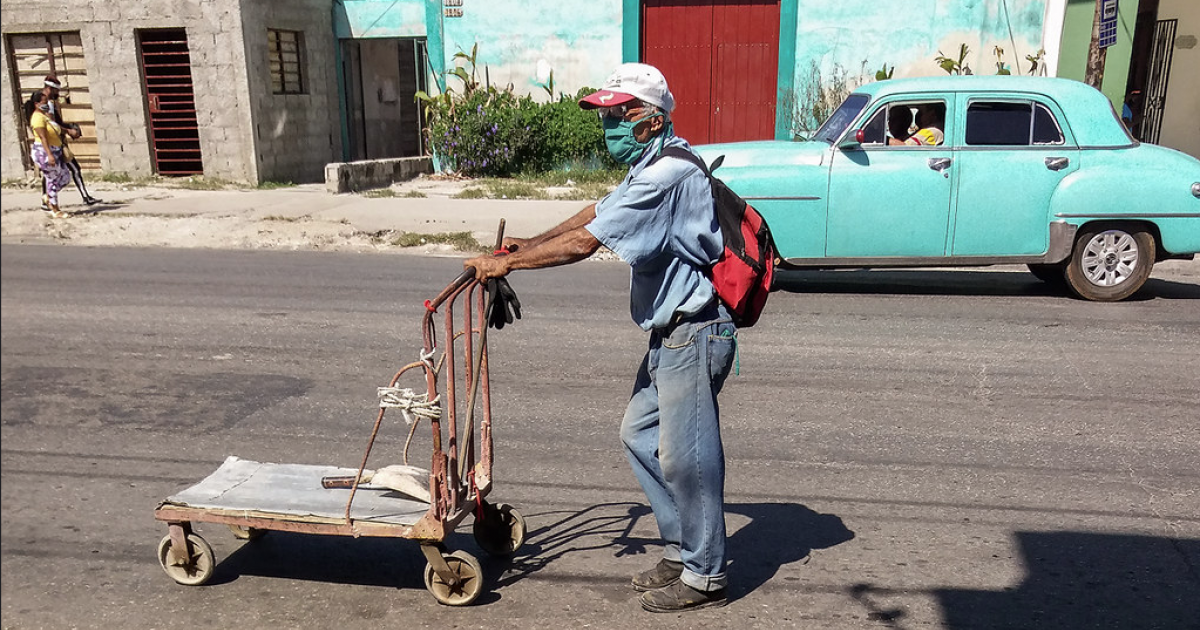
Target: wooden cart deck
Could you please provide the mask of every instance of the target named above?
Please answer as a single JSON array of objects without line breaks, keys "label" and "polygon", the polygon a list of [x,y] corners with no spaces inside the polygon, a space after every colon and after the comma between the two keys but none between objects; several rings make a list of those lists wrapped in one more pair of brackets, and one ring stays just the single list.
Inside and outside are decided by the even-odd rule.
[{"label": "wooden cart deck", "polygon": [[[293,530],[300,529],[269,523],[275,521],[322,525],[347,525],[345,515],[350,489],[325,489],[320,482],[324,476],[356,475],[359,470],[333,466],[263,463],[230,456],[217,470],[196,484],[166,499],[155,513],[158,520],[238,523],[258,528]],[[429,509],[429,504],[386,488],[363,483],[354,498],[350,514],[354,522],[405,527],[415,524]],[[381,533],[383,528],[369,527],[363,529]],[[391,534],[403,537],[403,531]]]}]

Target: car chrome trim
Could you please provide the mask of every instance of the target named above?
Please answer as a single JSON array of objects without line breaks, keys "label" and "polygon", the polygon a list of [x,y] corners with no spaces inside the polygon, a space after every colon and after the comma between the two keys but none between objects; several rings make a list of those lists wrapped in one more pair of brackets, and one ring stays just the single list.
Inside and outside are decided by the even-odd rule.
[{"label": "car chrome trim", "polygon": [[1200,218],[1200,212],[1195,213],[1126,213],[1100,214],[1066,213],[1056,213],[1054,216],[1058,218],[1093,218],[1098,220],[1107,219],[1127,219],[1150,218]]},{"label": "car chrome trim", "polygon": [[1109,230],[1096,235],[1082,246],[1080,266],[1086,279],[1094,285],[1102,287],[1113,287],[1128,281],[1138,269],[1139,251],[1136,240],[1128,233],[1118,230]]},{"label": "car chrome trim", "polygon": [[1056,171],[1061,170],[1069,166],[1070,162],[1069,158],[1063,157],[1047,157],[1044,161],[1045,165],[1049,170]]},{"label": "car chrome trim", "polygon": [[1046,253],[1039,255],[1001,256],[964,256],[884,257],[793,258],[783,259],[779,269],[797,268],[813,269],[818,268],[918,267],[975,266],[984,266],[1000,264],[1052,264],[1062,262],[1070,256],[1078,227],[1063,221],[1056,221],[1049,224],[1049,245]]},{"label": "car chrome trim", "polygon": [[813,269],[824,268],[887,268],[920,267],[975,266],[986,266],[1000,264],[1048,264],[1062,261],[1050,261],[1044,256],[995,256],[895,257],[855,258],[851,257],[837,258],[785,258],[777,268],[785,270],[795,268]]},{"label": "car chrome trim", "polygon": [[989,152],[1012,151],[1054,151],[1107,150],[1114,150],[1134,148],[1138,143],[1123,145],[1101,145],[1093,146],[1089,145],[1079,146],[1070,143],[1048,144],[1010,145],[963,145],[954,147],[955,152],[973,152],[984,151]]},{"label": "car chrome trim", "polygon": [[760,201],[764,200],[771,201],[786,201],[799,200],[808,201],[819,200],[822,198],[818,196],[753,196],[747,196],[742,198],[748,201]]},{"label": "car chrome trim", "polygon": [[1056,263],[1064,261],[1070,256],[1073,249],[1078,226],[1061,221],[1052,221],[1049,226],[1049,245],[1043,261],[1045,263]]},{"label": "car chrome trim", "polygon": [[1200,199],[1200,182],[1196,182],[1192,184],[1191,189],[1192,195]]}]

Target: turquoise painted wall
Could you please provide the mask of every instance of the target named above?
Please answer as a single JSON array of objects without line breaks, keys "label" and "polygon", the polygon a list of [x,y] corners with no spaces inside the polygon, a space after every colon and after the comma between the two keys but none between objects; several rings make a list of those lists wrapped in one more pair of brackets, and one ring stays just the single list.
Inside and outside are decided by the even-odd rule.
[{"label": "turquoise painted wall", "polygon": [[[543,88],[548,82],[552,70],[556,93],[574,94],[582,86],[598,87],[616,65],[622,63],[622,0],[531,2],[527,0],[489,0],[485,2],[464,0],[463,17],[444,17],[444,45],[447,65],[454,65],[454,54],[461,51],[469,53],[478,41],[477,76],[481,82],[487,77],[492,84],[502,86],[512,84],[517,93],[530,93],[540,99],[549,98]],[[458,81],[452,78],[451,87]]]},{"label": "turquoise painted wall", "polygon": [[885,66],[894,67],[893,77],[936,76],[946,74],[934,61],[940,52],[957,59],[961,44],[966,44],[970,50],[966,63],[975,74],[996,74],[994,46],[1003,48],[1003,59],[1012,73],[1028,74],[1029,63],[1025,55],[1036,55],[1041,46],[1046,0],[799,0],[796,31],[795,78],[791,99],[802,105],[811,98],[806,96],[816,84],[831,87],[838,78],[849,87],[874,80],[875,72]]},{"label": "turquoise painted wall", "polygon": [[[993,46],[1000,46],[1011,69],[1016,60],[1021,60],[1021,73],[1029,68],[1024,55],[1036,54],[1041,45],[1045,0],[844,0],[834,3],[827,0],[800,0],[797,38],[797,59],[816,62],[823,71],[833,71],[835,64],[855,76],[873,73],[884,64],[895,67],[894,77],[945,75],[934,60],[940,51],[956,58],[961,44],[967,44],[970,52],[967,62],[976,74],[995,74]],[[806,78],[810,64],[798,64],[798,79]]]},{"label": "turquoise painted wall", "polygon": [[[882,65],[894,66],[894,77],[944,75],[934,60],[939,51],[955,56],[963,42],[971,49],[967,62],[976,74],[995,74],[994,46],[1004,48],[1003,59],[1014,72],[1027,72],[1026,55],[1036,54],[1041,45],[1046,0],[781,0],[780,53],[795,52],[790,58],[781,60],[779,81],[781,104],[777,137],[791,137],[789,115],[784,109],[802,101],[817,77],[828,85],[839,73],[849,87],[871,80]],[[546,100],[546,87],[552,70],[556,93],[574,94],[582,86],[598,87],[618,63],[637,60],[640,0],[545,1],[513,0],[462,0],[461,17],[442,15],[446,6],[442,0],[334,0],[337,37],[428,37],[431,66],[442,72],[455,64],[454,54],[478,44],[477,78]],[[457,79],[449,79],[450,88],[456,87]]]},{"label": "turquoise painted wall", "polygon": [[[456,52],[469,53],[478,42],[477,78],[499,86],[511,84],[518,93],[528,93],[539,99],[550,98],[545,90],[552,71],[556,92],[573,94],[583,86],[599,86],[627,52],[623,48],[622,7],[631,0],[599,0],[587,2],[530,2],[526,0],[463,0],[461,7],[448,7],[440,0],[334,0],[335,33],[338,38],[427,37],[431,64],[444,79],[444,71],[454,67]],[[445,15],[445,9],[461,9],[462,17]],[[458,80],[451,78],[448,85],[455,89]]]},{"label": "turquoise painted wall", "polygon": [[[335,34],[339,39],[356,38],[412,37],[422,37],[426,35],[426,0],[335,0]],[[440,2],[435,5],[440,8]]]}]

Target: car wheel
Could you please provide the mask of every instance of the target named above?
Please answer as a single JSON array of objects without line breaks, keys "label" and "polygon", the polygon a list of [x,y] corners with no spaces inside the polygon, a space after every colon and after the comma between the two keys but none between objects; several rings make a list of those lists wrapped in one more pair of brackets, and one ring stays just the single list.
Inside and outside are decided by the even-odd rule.
[{"label": "car wheel", "polygon": [[1155,259],[1155,244],[1153,236],[1143,229],[1123,226],[1110,227],[1086,227],[1079,233],[1066,269],[1065,277],[1068,285],[1075,294],[1082,298],[1097,301],[1116,301],[1124,299],[1140,289],[1149,276]]},{"label": "car wheel", "polygon": [[1053,285],[1060,286],[1064,284],[1065,280],[1064,273],[1066,267],[1062,264],[1028,264],[1028,269],[1036,278],[1046,283]]}]

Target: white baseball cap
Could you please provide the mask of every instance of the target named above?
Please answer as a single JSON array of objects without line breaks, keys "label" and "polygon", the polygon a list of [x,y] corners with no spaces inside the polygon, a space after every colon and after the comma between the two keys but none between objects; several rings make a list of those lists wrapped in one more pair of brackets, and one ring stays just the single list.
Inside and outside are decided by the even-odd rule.
[{"label": "white baseball cap", "polygon": [[651,65],[639,63],[625,63],[618,67],[608,78],[600,90],[580,100],[579,105],[584,109],[615,106],[636,99],[649,104],[654,105],[667,112],[671,112],[675,106],[675,100],[669,89],[665,78],[659,70]]}]

